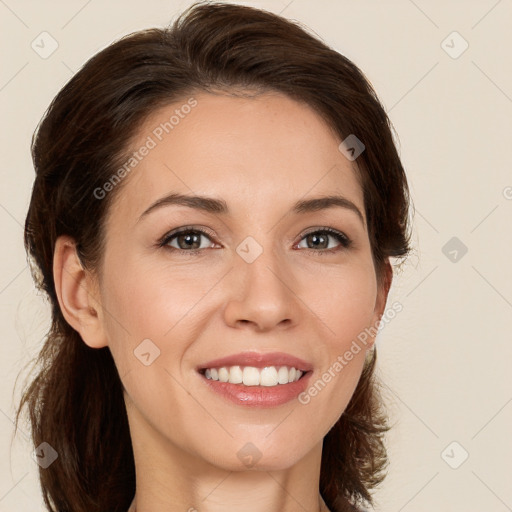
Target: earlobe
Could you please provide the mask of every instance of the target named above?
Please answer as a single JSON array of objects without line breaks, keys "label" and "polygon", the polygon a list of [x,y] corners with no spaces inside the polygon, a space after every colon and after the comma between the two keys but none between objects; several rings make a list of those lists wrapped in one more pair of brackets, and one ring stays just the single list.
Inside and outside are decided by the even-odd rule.
[{"label": "earlobe", "polygon": [[62,235],[57,239],[54,252],[53,271],[55,286],[60,308],[65,319],[81,336],[84,342],[92,348],[102,348],[108,344],[103,327],[100,302],[96,298],[97,292],[93,277],[82,265],[78,257],[75,241],[70,236]]}]

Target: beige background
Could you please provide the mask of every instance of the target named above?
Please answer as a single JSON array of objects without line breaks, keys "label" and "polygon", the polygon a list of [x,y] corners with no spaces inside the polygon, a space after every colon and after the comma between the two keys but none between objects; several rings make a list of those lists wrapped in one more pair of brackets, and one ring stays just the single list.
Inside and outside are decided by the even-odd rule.
[{"label": "beige background", "polygon": [[[512,177],[510,154],[512,131],[512,4],[510,0],[446,1],[271,0],[249,3],[300,21],[362,68],[378,92],[399,135],[401,155],[409,177],[416,214],[414,220],[415,252],[395,279],[388,304],[398,300],[404,308],[379,334],[380,372],[387,386],[386,397],[395,426],[389,436],[390,467],[387,480],[375,494],[379,511],[388,512],[503,512],[512,510],[511,462],[512,387],[510,378],[512,298]],[[43,510],[36,468],[27,439],[26,426],[11,446],[14,399],[18,399],[22,381],[14,382],[23,365],[36,353],[48,323],[48,308],[34,290],[22,245],[22,229],[34,176],[29,153],[30,136],[53,96],[89,57],[122,35],[138,29],[165,25],[191,2],[166,0],[122,1],[76,0],[58,1],[0,0],[0,36],[1,40],[0,95],[1,120],[0,225],[4,249],[1,254],[0,297],[2,391],[0,395],[0,511],[32,512]],[[59,43],[56,51],[44,60],[30,45],[45,30]],[[457,236],[459,248],[445,243]],[[461,243],[469,250],[462,256]]]}]

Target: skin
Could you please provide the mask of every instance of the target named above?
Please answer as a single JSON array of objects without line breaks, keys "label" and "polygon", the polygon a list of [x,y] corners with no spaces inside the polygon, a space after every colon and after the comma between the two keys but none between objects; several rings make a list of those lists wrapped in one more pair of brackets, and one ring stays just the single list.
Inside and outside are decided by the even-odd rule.
[{"label": "skin", "polygon": [[[350,161],[337,149],[341,141],[312,109],[274,92],[242,98],[223,93],[194,95],[198,103],[125,179],[107,217],[105,250],[99,272],[84,271],[77,258],[72,238],[60,237],[55,248],[54,273],[59,302],[67,321],[80,333],[85,343],[93,348],[110,347],[123,384],[135,459],[137,512],[243,510],[247,512],[325,511],[319,492],[322,440],[345,409],[360,378],[367,350],[374,344],[374,338],[305,406],[295,400],[274,408],[256,409],[230,403],[207,388],[194,368],[197,364],[246,350],[287,352],[310,362],[315,367],[310,382],[314,383],[350,346],[360,332],[376,324],[383,313],[391,280],[391,267],[387,265],[385,285],[378,285],[367,231],[362,190]],[[144,210],[171,191],[225,199],[231,212],[225,216],[174,205],[160,208],[138,220]],[[170,230],[189,225],[211,229],[215,237],[201,235],[201,252],[190,256],[176,238],[171,243],[175,250],[157,246],[157,241]],[[350,209],[337,207],[303,214],[288,213],[295,201],[331,194],[344,195],[362,212],[364,223]],[[169,118],[186,100],[155,111],[138,132],[132,150],[139,148],[159,123]],[[315,247],[304,233],[311,228],[333,227],[353,240],[348,250],[329,234],[328,246]],[[148,338],[160,349],[160,355],[147,367],[134,356],[135,347]],[[235,249],[249,235],[264,249],[252,264],[240,257]],[[249,469],[236,453],[251,441],[262,457]]]}]

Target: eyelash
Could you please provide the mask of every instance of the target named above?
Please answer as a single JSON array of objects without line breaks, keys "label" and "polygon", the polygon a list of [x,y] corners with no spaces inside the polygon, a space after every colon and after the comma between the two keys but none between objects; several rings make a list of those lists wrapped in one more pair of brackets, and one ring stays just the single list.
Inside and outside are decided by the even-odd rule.
[{"label": "eyelash", "polygon": [[[192,256],[196,255],[206,249],[195,249],[187,250],[175,248],[168,245],[171,240],[180,235],[192,233],[203,235],[210,239],[214,238],[213,233],[203,228],[196,228],[191,226],[187,226],[167,233],[157,242],[157,246],[173,252],[177,252],[186,253]],[[341,246],[336,248],[318,250],[314,249],[305,249],[306,251],[316,253],[323,256],[335,253],[341,250],[350,248],[353,242],[344,234],[338,231],[328,227],[324,227],[309,231],[303,234],[299,242],[300,243],[303,239],[312,234],[327,234],[333,237],[340,242]]]}]

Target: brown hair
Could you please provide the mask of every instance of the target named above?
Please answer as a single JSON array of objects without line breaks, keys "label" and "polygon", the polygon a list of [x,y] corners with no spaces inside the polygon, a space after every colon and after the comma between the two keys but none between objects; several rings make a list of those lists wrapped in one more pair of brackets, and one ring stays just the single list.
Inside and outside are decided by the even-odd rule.
[{"label": "brown hair", "polygon": [[[46,441],[58,452],[58,459],[47,468],[39,471],[44,500],[49,511],[97,512],[127,510],[135,491],[135,467],[121,380],[108,347],[91,350],[64,318],[58,304],[52,270],[56,238],[64,234],[74,238],[84,268],[95,269],[100,262],[104,245],[104,220],[110,204],[122,188],[118,186],[100,202],[92,192],[103,185],[125,159],[138,128],[151,112],[195,92],[249,90],[280,92],[313,108],[342,139],[354,133],[366,146],[354,165],[363,188],[368,229],[376,272],[380,280],[389,257],[403,257],[410,251],[408,227],[409,195],[405,174],[392,138],[392,126],[370,83],[355,65],[295,23],[265,11],[239,5],[201,2],[190,7],[167,29],[148,29],[125,36],[92,57],[55,97],[37,129],[31,145],[36,176],[25,226],[25,244],[36,285],[48,295],[52,309],[52,323],[36,362],[39,367],[37,375],[25,389],[16,414],[16,427],[23,407],[28,408],[34,447]],[[373,350],[346,410],[324,439],[319,490],[331,510],[350,510],[350,503],[372,503],[370,490],[383,480],[387,459],[383,435],[389,428],[374,373],[377,352]]]}]

